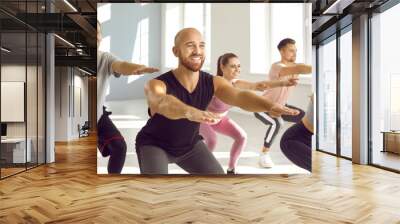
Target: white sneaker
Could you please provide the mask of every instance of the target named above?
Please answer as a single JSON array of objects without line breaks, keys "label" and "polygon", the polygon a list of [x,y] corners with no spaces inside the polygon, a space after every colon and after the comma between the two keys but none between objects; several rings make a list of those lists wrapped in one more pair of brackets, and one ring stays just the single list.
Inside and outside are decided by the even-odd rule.
[{"label": "white sneaker", "polygon": [[269,154],[270,153],[262,153],[264,152],[260,153],[259,164],[261,167],[266,168],[271,168],[275,165],[274,164]]}]

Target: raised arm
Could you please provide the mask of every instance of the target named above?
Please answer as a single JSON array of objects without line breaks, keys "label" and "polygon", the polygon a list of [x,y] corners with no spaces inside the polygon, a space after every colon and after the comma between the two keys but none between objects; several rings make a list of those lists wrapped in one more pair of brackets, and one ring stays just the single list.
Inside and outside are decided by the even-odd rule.
[{"label": "raised arm", "polygon": [[249,91],[244,90],[240,90],[230,85],[228,81],[218,76],[214,76],[214,88],[215,90],[214,95],[224,102],[230,105],[239,107],[245,110],[253,112],[271,112],[275,116],[279,116],[283,114],[294,115],[298,114],[298,110],[293,110],[270,101]]},{"label": "raised arm", "polygon": [[236,87],[245,90],[251,90],[262,91],[273,88],[278,87],[288,86],[292,86],[297,85],[298,78],[292,77],[286,80],[280,80],[264,81],[254,82],[250,82],[243,80],[238,80],[232,84]]},{"label": "raised arm", "polygon": [[243,80],[235,80],[237,81],[233,82],[233,86],[241,89],[248,90],[257,90],[257,82],[251,82]]},{"label": "raised arm", "polygon": [[290,65],[286,66],[278,65],[281,66],[279,74],[280,76],[284,76],[300,74],[308,74],[312,72],[312,66],[310,65],[300,63],[298,64]]},{"label": "raised arm", "polygon": [[153,73],[159,71],[159,69],[150,67],[148,67],[144,65],[137,64],[124,61],[114,61],[112,64],[112,68],[114,72],[124,75],[140,75],[146,73]]},{"label": "raised arm", "polygon": [[204,111],[199,110],[184,103],[174,96],[166,93],[166,88],[165,83],[159,80],[153,79],[146,83],[145,88],[145,92],[152,116],[156,113],[160,114],[168,118],[173,120],[182,119],[187,119],[196,122],[211,123],[215,123],[220,117],[216,114],[210,112]]}]

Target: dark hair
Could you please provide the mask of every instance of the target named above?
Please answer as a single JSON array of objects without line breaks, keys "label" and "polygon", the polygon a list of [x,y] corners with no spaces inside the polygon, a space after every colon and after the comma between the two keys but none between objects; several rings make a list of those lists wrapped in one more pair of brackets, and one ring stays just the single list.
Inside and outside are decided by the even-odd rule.
[{"label": "dark hair", "polygon": [[217,67],[217,75],[219,76],[223,76],[223,73],[221,68],[220,67],[221,65],[225,65],[224,66],[228,63],[231,58],[238,58],[237,55],[236,55],[232,53],[227,53],[225,54],[224,54],[218,58]]},{"label": "dark hair", "polygon": [[286,46],[286,45],[290,44],[294,44],[296,43],[295,40],[294,40],[290,38],[286,38],[282,40],[281,40],[277,46],[278,50],[280,50]]}]

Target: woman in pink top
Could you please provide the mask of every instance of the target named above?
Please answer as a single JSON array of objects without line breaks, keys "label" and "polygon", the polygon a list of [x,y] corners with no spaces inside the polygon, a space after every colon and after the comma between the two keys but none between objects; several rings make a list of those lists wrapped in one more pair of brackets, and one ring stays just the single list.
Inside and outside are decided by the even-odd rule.
[{"label": "woman in pink top", "polygon": [[[207,109],[208,111],[221,114],[221,120],[214,124],[210,125],[202,123],[200,126],[200,133],[203,137],[205,142],[210,150],[214,151],[217,141],[216,132],[229,136],[235,140],[231,148],[230,154],[230,158],[227,173],[230,174],[235,174],[235,168],[240,155],[246,143],[246,133],[240,126],[227,116],[228,111],[231,107],[214,96]],[[270,88],[284,86],[292,86],[297,84],[297,78],[295,78],[279,81],[269,81],[255,82],[255,83],[237,79],[240,73],[240,62],[237,56],[232,53],[227,53],[219,57],[218,62],[218,68],[217,75],[221,76],[231,82],[234,87],[251,90],[263,91]]]}]

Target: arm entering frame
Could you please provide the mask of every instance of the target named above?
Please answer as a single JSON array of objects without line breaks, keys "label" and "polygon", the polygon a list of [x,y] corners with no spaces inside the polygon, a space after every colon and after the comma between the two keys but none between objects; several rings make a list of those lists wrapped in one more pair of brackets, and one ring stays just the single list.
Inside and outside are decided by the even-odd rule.
[{"label": "arm entering frame", "polygon": [[145,66],[145,65],[136,64],[124,61],[116,61],[112,63],[112,68],[114,72],[124,75],[140,75],[146,73],[153,73],[159,71],[159,69]]}]

